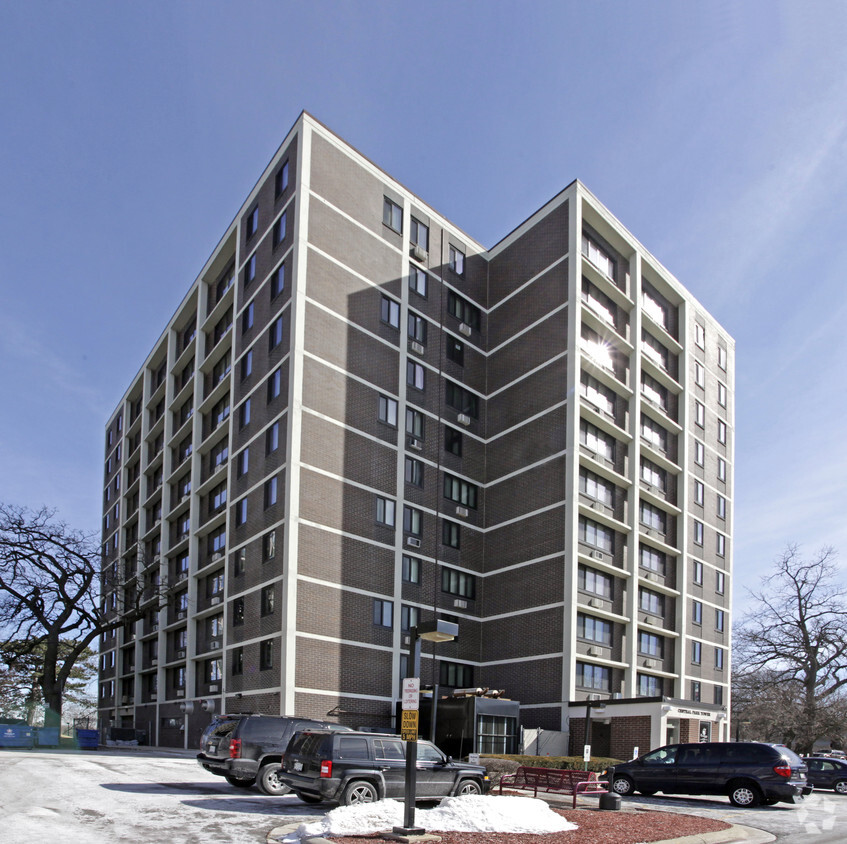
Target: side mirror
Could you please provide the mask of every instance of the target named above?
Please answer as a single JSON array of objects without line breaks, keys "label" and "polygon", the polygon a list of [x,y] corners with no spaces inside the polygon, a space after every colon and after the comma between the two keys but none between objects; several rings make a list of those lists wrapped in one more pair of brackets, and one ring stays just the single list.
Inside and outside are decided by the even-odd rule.
[{"label": "side mirror", "polygon": [[448,755],[446,758],[446,763],[444,764],[452,764],[454,760],[453,761],[453,757]]}]

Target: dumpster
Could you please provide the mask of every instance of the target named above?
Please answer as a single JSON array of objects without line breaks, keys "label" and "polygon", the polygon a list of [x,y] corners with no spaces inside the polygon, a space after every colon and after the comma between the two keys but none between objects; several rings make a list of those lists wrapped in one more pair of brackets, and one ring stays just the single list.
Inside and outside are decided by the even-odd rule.
[{"label": "dumpster", "polygon": [[97,730],[77,729],[76,734],[78,748],[80,749],[97,750],[99,743],[99,731]]},{"label": "dumpster", "polygon": [[0,725],[0,747],[21,747],[32,748],[35,740],[33,728],[27,725]]},{"label": "dumpster", "polygon": [[58,747],[60,743],[59,737],[60,727],[41,727],[36,729],[36,742],[38,746],[43,746]]}]

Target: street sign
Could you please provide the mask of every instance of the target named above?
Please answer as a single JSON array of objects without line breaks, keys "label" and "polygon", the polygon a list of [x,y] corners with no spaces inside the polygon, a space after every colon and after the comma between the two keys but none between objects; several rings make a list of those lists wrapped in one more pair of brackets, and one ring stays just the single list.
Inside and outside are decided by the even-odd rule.
[{"label": "street sign", "polygon": [[583,751],[583,759],[584,763],[589,763],[591,758],[591,745],[585,744]]},{"label": "street sign", "polygon": [[418,710],[419,706],[420,678],[404,678],[402,686],[402,710]]},{"label": "street sign", "polygon": [[418,733],[419,713],[416,708],[415,710],[403,710],[401,714],[401,736],[404,741],[411,742],[417,741]]}]

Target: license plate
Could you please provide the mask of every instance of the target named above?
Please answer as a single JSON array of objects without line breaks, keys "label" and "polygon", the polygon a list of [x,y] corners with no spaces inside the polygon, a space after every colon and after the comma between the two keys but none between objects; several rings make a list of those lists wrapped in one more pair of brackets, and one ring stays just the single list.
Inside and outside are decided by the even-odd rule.
[{"label": "license plate", "polygon": [[295,761],[293,765],[293,769],[296,771],[302,771],[303,769],[303,763],[299,761]]}]

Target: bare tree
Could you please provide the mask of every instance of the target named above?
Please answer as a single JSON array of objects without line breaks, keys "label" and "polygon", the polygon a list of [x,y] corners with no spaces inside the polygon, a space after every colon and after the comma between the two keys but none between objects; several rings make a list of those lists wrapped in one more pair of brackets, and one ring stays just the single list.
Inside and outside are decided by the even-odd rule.
[{"label": "bare tree", "polygon": [[[17,653],[21,662],[35,654],[39,655],[39,671],[36,679],[46,705],[45,726],[60,726],[63,694],[76,662],[84,660],[90,647],[100,635],[141,617],[145,611],[142,602],[150,598],[150,589],[136,576],[123,583],[111,582],[117,575],[116,566],[101,573],[99,544],[94,536],[72,529],[62,522],[54,521],[55,512],[43,507],[37,511],[0,504],[0,649],[6,653]],[[100,594],[115,589],[120,595],[120,606],[107,606]]]},{"label": "bare tree", "polygon": [[750,593],[755,602],[735,631],[735,669],[733,679],[733,718],[757,725],[754,729],[768,733],[757,737],[785,742],[800,752],[810,753],[815,740],[824,735],[841,735],[847,679],[847,593],[836,563],[836,552],[831,548],[822,549],[809,559],[802,558],[798,546],[792,545],[775,561],[773,573],[763,578],[759,589]]}]

